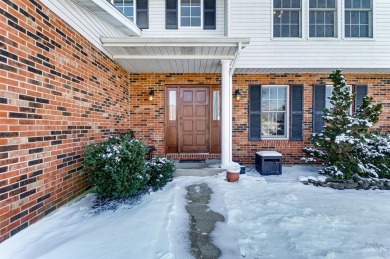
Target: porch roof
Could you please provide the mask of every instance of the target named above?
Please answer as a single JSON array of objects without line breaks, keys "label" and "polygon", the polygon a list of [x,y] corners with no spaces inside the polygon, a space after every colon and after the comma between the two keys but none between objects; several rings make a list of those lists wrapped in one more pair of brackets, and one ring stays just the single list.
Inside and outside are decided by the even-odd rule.
[{"label": "porch roof", "polygon": [[106,38],[104,36],[101,40],[104,49],[111,54],[111,58],[120,64],[130,73],[215,73],[221,71],[220,60],[232,60],[233,62],[237,59],[240,49],[249,44],[249,38],[232,38],[228,37],[206,38],[136,38],[129,37],[123,38]]}]

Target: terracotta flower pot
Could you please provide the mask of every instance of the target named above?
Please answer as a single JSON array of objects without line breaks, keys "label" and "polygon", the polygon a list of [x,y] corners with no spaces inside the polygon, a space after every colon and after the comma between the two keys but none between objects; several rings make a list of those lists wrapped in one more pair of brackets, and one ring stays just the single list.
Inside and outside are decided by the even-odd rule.
[{"label": "terracotta flower pot", "polygon": [[233,172],[227,171],[226,178],[228,182],[237,182],[239,179],[240,174],[239,170],[238,172]]}]

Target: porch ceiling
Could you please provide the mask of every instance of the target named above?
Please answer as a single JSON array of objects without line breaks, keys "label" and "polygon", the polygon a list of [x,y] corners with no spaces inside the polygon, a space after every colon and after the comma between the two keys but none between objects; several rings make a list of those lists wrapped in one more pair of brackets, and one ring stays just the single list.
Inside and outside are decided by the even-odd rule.
[{"label": "porch ceiling", "polygon": [[128,72],[135,73],[215,73],[221,71],[220,60],[234,60],[237,56],[239,49],[245,47],[249,42],[249,38],[234,38],[222,37],[220,38],[101,38],[103,46],[112,56],[112,58],[125,68]]}]

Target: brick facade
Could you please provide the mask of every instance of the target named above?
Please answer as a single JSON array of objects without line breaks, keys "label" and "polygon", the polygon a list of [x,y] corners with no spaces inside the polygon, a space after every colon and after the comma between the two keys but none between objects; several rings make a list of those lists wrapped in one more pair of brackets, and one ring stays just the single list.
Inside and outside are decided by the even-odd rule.
[{"label": "brick facade", "polygon": [[[299,163],[302,156],[302,148],[310,143],[308,139],[312,131],[312,99],[313,85],[320,84],[333,84],[327,78],[328,74],[239,74],[233,76],[233,92],[238,88],[243,95],[240,101],[233,100],[233,160],[248,164],[254,164],[254,153],[261,150],[277,150],[283,154],[286,163]],[[278,85],[304,84],[304,141],[276,140],[248,141],[248,90],[250,84]],[[221,74],[134,74],[129,77],[131,81],[130,99],[131,109],[131,127],[148,142],[156,146],[158,154],[165,155],[164,126],[165,85],[189,85],[194,84],[221,85]],[[368,84],[368,95],[374,97],[374,103],[382,103],[384,108],[379,122],[376,126],[385,131],[390,131],[390,75],[356,74],[346,74],[349,84]],[[146,99],[150,88],[155,90],[155,99],[152,103]],[[196,156],[192,155],[187,158],[204,158],[204,155]]]},{"label": "brick facade", "polygon": [[79,173],[83,156],[83,146],[88,143],[101,140],[109,135],[129,128],[129,85],[126,72],[50,11],[37,1],[27,1],[14,0],[0,2],[0,167],[0,242],[13,235],[85,191],[88,187]]}]

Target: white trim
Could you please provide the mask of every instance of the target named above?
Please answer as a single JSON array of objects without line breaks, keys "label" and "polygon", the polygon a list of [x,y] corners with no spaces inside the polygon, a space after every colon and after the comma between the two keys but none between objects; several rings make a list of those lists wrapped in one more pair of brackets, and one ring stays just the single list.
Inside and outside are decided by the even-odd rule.
[{"label": "white trim", "polygon": [[[290,85],[261,85],[261,91],[263,87],[285,87],[286,89],[286,112],[285,128],[285,136],[278,136],[272,137],[266,136],[265,138],[262,134],[262,129],[263,125],[261,123],[261,139],[264,140],[288,140],[289,138],[289,133],[290,123],[289,119],[290,103],[289,99],[290,93]],[[261,116],[263,112],[263,110],[262,109],[261,112]],[[261,99],[260,102],[261,104]]]},{"label": "white trim", "polygon": [[199,60],[212,59],[219,59],[232,60],[234,59],[234,55],[225,55],[227,56],[220,55],[214,56],[216,55],[113,55],[112,58],[117,60],[118,59],[124,59],[141,60],[139,59],[146,60],[157,60],[155,59],[161,60],[178,59],[182,60],[193,59]]},{"label": "white trim", "polygon": [[221,168],[227,168],[232,162],[232,121],[232,86],[231,82],[232,77],[230,71],[231,60],[221,60],[222,67],[221,76]]},{"label": "white trim", "polygon": [[178,0],[178,29],[193,30],[203,30],[203,18],[204,14],[203,5],[203,0],[199,0],[200,2],[200,26],[182,26],[181,23],[181,4],[182,0]]},{"label": "white trim", "polygon": [[181,47],[185,46],[192,47],[235,47],[239,45],[239,42],[241,42],[243,48],[249,44],[250,40],[249,38],[230,38],[226,37],[214,38],[157,38],[140,38],[126,37],[122,38],[102,37],[101,41],[104,47],[165,47]]}]

